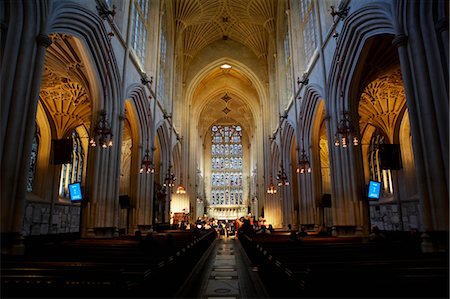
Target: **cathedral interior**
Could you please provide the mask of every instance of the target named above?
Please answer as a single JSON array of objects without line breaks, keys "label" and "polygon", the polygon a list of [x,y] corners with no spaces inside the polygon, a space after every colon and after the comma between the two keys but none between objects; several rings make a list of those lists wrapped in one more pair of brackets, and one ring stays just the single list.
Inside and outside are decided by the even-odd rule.
[{"label": "cathedral interior", "polygon": [[1,78],[1,297],[109,298],[449,298],[449,44],[449,0],[1,0],[0,4]]}]

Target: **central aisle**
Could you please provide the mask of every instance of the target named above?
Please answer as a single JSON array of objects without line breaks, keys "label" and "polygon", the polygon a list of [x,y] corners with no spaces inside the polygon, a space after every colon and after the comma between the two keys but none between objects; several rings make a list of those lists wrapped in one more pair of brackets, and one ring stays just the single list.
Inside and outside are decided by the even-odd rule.
[{"label": "central aisle", "polygon": [[190,276],[187,280],[183,289],[178,295],[179,298],[202,298],[206,299],[219,298],[266,298],[268,297],[264,287],[259,279],[256,267],[251,267],[250,262],[245,252],[241,246],[238,240],[233,237],[219,240],[215,240],[203,258],[192,272]]}]

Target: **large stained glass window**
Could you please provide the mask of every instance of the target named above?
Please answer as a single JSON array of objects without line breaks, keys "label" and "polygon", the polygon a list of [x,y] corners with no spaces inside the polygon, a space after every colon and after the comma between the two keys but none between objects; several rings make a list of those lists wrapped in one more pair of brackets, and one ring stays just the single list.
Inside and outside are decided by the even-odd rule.
[{"label": "large stained glass window", "polygon": [[75,129],[71,135],[73,142],[72,163],[63,164],[61,170],[59,189],[59,196],[64,197],[69,197],[68,185],[75,182],[82,182],[83,166],[84,158],[82,145],[81,140]]},{"label": "large stained glass window", "polygon": [[212,128],[212,152],[211,156],[212,161],[211,202],[212,205],[243,205],[243,183],[242,160],[242,131],[240,126],[236,125],[214,125]]},{"label": "large stained glass window", "polygon": [[379,146],[384,143],[384,136],[377,131],[376,129],[371,138],[369,148],[368,154],[370,173],[370,179],[376,181],[383,182],[383,190],[387,193],[393,194],[393,185],[392,180],[391,171],[387,169],[382,169],[380,165],[379,150]]}]

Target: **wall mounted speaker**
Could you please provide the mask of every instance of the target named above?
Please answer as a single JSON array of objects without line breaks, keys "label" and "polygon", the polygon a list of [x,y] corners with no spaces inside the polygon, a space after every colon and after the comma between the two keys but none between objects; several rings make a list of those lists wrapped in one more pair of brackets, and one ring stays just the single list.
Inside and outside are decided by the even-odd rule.
[{"label": "wall mounted speaker", "polygon": [[382,169],[399,170],[402,168],[401,154],[400,149],[400,145],[398,144],[382,144],[380,145],[379,146],[379,155],[380,165]]},{"label": "wall mounted speaker", "polygon": [[72,163],[72,160],[73,142],[71,138],[69,139],[56,139],[52,140],[52,164],[56,165],[61,164]]}]

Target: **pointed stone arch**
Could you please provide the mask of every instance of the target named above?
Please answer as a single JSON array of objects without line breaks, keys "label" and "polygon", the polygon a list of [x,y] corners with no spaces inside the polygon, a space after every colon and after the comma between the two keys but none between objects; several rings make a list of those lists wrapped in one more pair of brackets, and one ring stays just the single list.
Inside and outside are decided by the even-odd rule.
[{"label": "pointed stone arch", "polygon": [[124,101],[120,83],[120,77],[117,63],[113,54],[113,49],[110,38],[101,18],[97,14],[78,4],[65,2],[55,2],[51,7],[46,27],[48,32],[72,35],[79,39],[83,49],[80,54],[84,61],[90,61],[87,65],[88,73],[87,79],[91,84],[92,109],[91,118],[91,124],[97,121],[100,109],[106,111],[106,117],[110,123],[114,139],[113,146],[106,151],[91,151],[88,162],[88,171],[85,189],[89,199],[83,214],[83,236],[99,237],[118,236],[118,219],[119,203],[118,198],[119,186],[116,182],[119,176],[119,167],[108,167],[109,163],[113,164],[120,160],[120,134],[121,128],[119,117]]},{"label": "pointed stone arch", "polygon": [[[326,91],[326,109],[329,113],[328,138],[334,135],[343,111],[349,110],[351,119],[355,122],[357,113],[354,101],[354,88],[352,79],[358,77],[357,68],[358,62],[364,55],[364,46],[370,38],[382,34],[394,35],[397,22],[393,15],[394,9],[391,3],[376,2],[357,10],[345,18],[337,43],[337,49],[334,54],[328,79],[329,85]],[[362,197],[365,187],[362,176],[362,167],[358,158],[361,155],[357,147],[349,147],[345,149],[334,147],[330,148],[329,155],[333,171],[332,180],[333,214],[333,221],[336,229],[335,233],[339,234],[339,226],[354,226],[357,233],[367,232],[368,222],[365,204]]]}]

